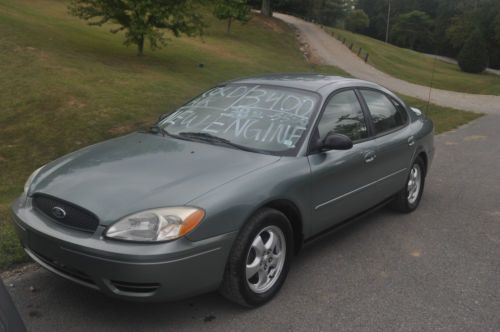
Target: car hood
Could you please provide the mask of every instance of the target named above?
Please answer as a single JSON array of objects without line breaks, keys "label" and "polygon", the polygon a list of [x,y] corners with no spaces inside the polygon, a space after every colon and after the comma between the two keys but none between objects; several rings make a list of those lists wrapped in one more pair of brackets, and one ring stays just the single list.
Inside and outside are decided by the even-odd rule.
[{"label": "car hood", "polygon": [[29,194],[42,193],[57,197],[82,207],[96,214],[104,226],[122,217],[132,213],[151,208],[182,205],[207,192],[236,178],[279,160],[279,157],[242,151],[220,146],[182,140],[145,133],[135,133],[93,145],[72,153],[46,165],[33,181]]}]

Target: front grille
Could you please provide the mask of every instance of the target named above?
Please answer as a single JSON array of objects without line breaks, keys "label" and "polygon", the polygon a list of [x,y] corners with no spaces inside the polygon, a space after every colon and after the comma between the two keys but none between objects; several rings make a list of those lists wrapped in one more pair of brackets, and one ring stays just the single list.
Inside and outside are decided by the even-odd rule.
[{"label": "front grille", "polygon": [[82,271],[67,266],[59,262],[49,258],[37,252],[33,251],[32,252],[35,256],[43,262],[56,270],[61,273],[69,276],[75,279],[77,279],[87,284],[95,286],[94,282],[87,274]]},{"label": "front grille", "polygon": [[35,194],[33,198],[33,206],[54,221],[66,226],[89,232],[93,232],[97,229],[99,222],[98,218],[91,212],[76,205],[48,195],[40,194]]},{"label": "front grille", "polygon": [[126,282],[122,281],[110,280],[111,284],[117,289],[124,292],[135,293],[152,293],[156,291],[160,286],[160,284],[156,283],[136,283]]}]

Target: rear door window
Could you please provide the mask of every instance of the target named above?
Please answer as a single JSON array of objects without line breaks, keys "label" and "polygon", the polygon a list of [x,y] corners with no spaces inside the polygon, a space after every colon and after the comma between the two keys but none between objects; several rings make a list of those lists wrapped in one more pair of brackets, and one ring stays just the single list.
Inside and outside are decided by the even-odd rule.
[{"label": "rear door window", "polygon": [[[383,93],[373,90],[362,89],[360,91],[368,107],[374,126],[375,134],[383,133],[405,125],[407,121],[407,114],[403,106],[398,103],[396,104],[392,101]],[[399,107],[395,106],[399,104]]]}]

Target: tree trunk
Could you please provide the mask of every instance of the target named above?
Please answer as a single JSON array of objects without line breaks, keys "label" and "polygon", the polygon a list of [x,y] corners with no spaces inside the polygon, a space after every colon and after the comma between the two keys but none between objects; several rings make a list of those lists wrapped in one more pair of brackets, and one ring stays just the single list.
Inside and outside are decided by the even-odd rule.
[{"label": "tree trunk", "polygon": [[137,43],[138,50],[137,51],[137,56],[141,56],[143,55],[144,43],[144,34],[143,36],[142,34]]},{"label": "tree trunk", "polygon": [[391,4],[391,0],[388,0],[388,6],[387,21],[386,30],[385,43],[388,43],[389,39],[389,32],[390,22]]},{"label": "tree trunk", "polygon": [[262,0],[262,2],[261,13],[266,16],[271,17],[272,17],[271,4],[271,0]]},{"label": "tree trunk", "polygon": [[228,35],[230,32],[232,21],[232,17],[229,17],[228,19],[227,30]]}]

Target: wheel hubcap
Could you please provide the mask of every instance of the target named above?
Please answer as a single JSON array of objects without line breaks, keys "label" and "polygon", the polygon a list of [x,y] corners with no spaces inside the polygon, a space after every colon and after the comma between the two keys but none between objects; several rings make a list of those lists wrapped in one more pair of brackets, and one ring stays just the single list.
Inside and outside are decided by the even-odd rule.
[{"label": "wheel hubcap", "polygon": [[254,239],[247,254],[246,267],[246,277],[247,283],[251,290],[257,293],[263,293],[270,289],[278,280],[284,265],[286,254],[286,241],[283,232],[276,226],[268,226],[258,233]]},{"label": "wheel hubcap", "polygon": [[410,204],[414,204],[417,200],[419,196],[421,185],[421,170],[419,165],[418,164],[414,164],[410,172],[407,188],[408,195],[407,197],[408,201]]}]

